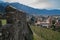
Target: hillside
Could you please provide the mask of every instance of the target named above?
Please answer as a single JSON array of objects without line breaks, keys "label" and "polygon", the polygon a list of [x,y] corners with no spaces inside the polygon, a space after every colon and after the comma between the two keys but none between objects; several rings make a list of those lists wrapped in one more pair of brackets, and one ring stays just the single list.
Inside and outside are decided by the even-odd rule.
[{"label": "hillside", "polygon": [[0,10],[1,12],[5,12],[5,10],[6,6],[11,5],[16,8],[16,9],[21,10],[29,14],[33,14],[42,15],[60,15],[60,10],[58,9],[53,9],[49,10],[45,9],[39,9],[33,8],[29,6],[25,5],[15,2],[11,3],[5,2],[1,2],[0,5]]},{"label": "hillside", "polygon": [[35,26],[32,26],[31,28],[33,32],[34,36],[34,40],[60,40],[60,33],[52,30],[50,29],[43,28]]},{"label": "hillside", "polygon": [[26,12],[27,13],[31,14],[44,15],[60,15],[60,10],[58,9],[53,9],[49,10],[43,9],[36,9],[29,6],[18,3],[10,3],[11,5],[18,9]]}]

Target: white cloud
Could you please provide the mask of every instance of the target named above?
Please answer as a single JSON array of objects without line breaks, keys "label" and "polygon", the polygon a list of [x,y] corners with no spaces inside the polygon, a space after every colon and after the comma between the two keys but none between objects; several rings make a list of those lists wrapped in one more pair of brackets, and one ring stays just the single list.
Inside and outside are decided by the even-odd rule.
[{"label": "white cloud", "polygon": [[4,1],[11,2],[18,2],[25,5],[36,8],[40,9],[44,9],[53,8],[54,6],[55,5],[51,3],[47,0],[6,0]]},{"label": "white cloud", "polygon": [[43,9],[47,8],[51,8],[53,5],[47,2],[43,2],[39,3],[36,4],[36,3],[29,5],[30,6],[36,8]]},{"label": "white cloud", "polygon": [[37,0],[6,0],[4,1],[11,2],[18,2],[24,4],[29,4],[36,1]]}]

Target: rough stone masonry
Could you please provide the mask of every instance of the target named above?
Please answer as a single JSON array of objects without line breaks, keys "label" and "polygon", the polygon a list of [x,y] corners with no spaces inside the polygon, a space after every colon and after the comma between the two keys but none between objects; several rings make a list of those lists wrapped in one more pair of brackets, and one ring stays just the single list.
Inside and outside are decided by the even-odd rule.
[{"label": "rough stone masonry", "polygon": [[33,40],[33,34],[31,30],[29,25],[28,24],[26,20],[26,13],[20,10],[18,10],[12,6],[10,5],[9,4],[6,8],[6,15],[5,13],[6,17],[5,19],[7,20],[7,24],[3,26],[2,27],[2,39],[0,40]]}]

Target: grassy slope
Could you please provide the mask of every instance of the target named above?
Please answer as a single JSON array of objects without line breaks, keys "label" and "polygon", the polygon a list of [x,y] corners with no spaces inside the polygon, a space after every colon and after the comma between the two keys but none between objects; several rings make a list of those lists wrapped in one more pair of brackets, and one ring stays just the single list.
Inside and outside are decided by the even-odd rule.
[{"label": "grassy slope", "polygon": [[43,28],[35,26],[32,26],[31,28],[33,32],[34,36],[34,40],[60,40],[60,33],[52,30],[50,29]]}]

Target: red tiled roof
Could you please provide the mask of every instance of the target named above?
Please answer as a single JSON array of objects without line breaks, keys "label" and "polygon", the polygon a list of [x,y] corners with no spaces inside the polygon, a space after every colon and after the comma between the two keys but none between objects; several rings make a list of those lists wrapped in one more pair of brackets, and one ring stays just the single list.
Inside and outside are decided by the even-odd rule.
[{"label": "red tiled roof", "polygon": [[54,25],[59,26],[60,26],[60,22],[58,22]]}]

